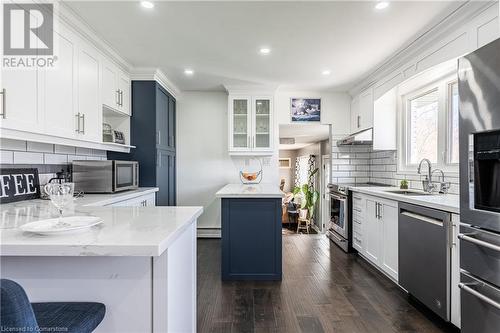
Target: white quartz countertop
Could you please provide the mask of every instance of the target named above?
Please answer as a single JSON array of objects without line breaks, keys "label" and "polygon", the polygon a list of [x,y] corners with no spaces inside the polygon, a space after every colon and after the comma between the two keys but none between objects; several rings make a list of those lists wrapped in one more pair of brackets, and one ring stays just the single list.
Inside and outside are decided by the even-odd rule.
[{"label": "white quartz countertop", "polygon": [[18,228],[22,224],[34,221],[57,216],[57,212],[46,201],[34,200],[9,204],[9,206],[2,205],[0,224],[0,252],[2,256],[160,256],[190,224],[194,223],[203,211],[203,207],[84,207],[77,205],[66,214],[70,215],[91,215],[103,218],[103,223],[81,232],[46,236],[23,232]]},{"label": "white quartz countertop", "polygon": [[255,184],[251,185],[237,184],[227,184],[216,193],[216,197],[223,198],[281,198],[285,195],[279,188],[279,186],[274,184]]},{"label": "white quartz countertop", "polygon": [[386,192],[389,191],[398,190],[398,187],[350,187],[351,191],[375,196],[407,203],[424,206],[445,211],[452,213],[459,214],[460,212],[459,196],[451,194],[441,194],[433,193],[435,194],[413,196]]},{"label": "white quartz countertop", "polygon": [[143,187],[133,190],[129,190],[120,192],[105,194],[86,194],[82,197],[77,199],[77,204],[81,206],[104,206],[123,201],[148,194],[157,192],[160,189],[156,187]]}]

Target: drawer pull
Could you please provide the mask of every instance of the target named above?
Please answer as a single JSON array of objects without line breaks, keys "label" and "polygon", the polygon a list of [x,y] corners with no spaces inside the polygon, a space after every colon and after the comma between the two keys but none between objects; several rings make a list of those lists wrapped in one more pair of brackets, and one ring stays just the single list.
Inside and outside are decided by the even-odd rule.
[{"label": "drawer pull", "polygon": [[459,233],[458,238],[464,241],[468,242],[493,250],[497,252],[500,252],[500,246],[495,245],[478,239],[471,237],[469,237],[475,235],[475,233],[469,233],[467,234],[460,234]]},{"label": "drawer pull", "polygon": [[500,303],[497,302],[489,298],[475,290],[468,286],[471,285],[478,285],[475,283],[459,283],[458,285],[460,289],[461,289],[476,297],[494,307],[498,310],[500,310]]}]

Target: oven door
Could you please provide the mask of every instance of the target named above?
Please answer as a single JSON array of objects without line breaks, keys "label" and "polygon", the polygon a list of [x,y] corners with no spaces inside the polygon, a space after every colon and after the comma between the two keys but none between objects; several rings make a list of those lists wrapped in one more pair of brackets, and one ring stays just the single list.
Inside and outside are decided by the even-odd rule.
[{"label": "oven door", "polygon": [[348,203],[347,196],[335,193],[330,193],[330,224],[329,229],[337,233],[346,239],[348,239],[348,227],[347,223],[348,219]]},{"label": "oven door", "polygon": [[138,162],[134,161],[114,161],[114,192],[138,188]]}]

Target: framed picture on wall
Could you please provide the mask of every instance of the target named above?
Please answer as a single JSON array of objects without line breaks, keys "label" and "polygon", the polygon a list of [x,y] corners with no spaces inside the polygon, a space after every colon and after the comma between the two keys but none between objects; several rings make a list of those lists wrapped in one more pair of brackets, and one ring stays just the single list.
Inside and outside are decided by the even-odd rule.
[{"label": "framed picture on wall", "polygon": [[321,115],[321,98],[291,98],[291,118],[292,122],[319,122]]}]

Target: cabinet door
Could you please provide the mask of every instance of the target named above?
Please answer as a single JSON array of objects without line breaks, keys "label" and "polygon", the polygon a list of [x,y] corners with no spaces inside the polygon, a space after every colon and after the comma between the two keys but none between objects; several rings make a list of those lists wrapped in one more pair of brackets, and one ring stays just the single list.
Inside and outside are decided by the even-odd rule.
[{"label": "cabinet door", "polygon": [[358,97],[356,97],[352,99],[350,113],[351,111],[351,133],[353,133],[359,131],[361,126],[360,120],[359,107],[359,101]]},{"label": "cabinet door", "polygon": [[[2,116],[0,116],[0,128],[10,129],[40,133],[44,133],[44,124],[42,108],[41,91],[43,70],[38,68],[14,69],[16,68],[2,68],[0,78],[0,89],[5,89],[0,105]],[[37,24],[38,16],[30,16],[31,22]]]},{"label": "cabinet door", "polygon": [[360,130],[366,129],[372,127],[373,127],[373,96],[372,89],[369,89],[361,93],[359,101],[359,111],[360,121],[359,119],[360,126]]},{"label": "cabinet door", "polygon": [[161,189],[157,193],[157,200],[156,202],[158,206],[172,206],[176,204],[176,187],[175,156],[175,152],[164,150],[157,150],[157,186]]},{"label": "cabinet door", "polygon": [[253,150],[264,151],[272,149],[272,103],[272,99],[269,97],[257,97],[253,99],[253,135],[251,139],[251,146]]},{"label": "cabinet door", "polygon": [[130,78],[123,73],[120,73],[118,83],[119,97],[119,101],[118,110],[126,114],[131,115],[130,100],[130,95],[131,85]]},{"label": "cabinet door", "polygon": [[104,60],[102,67],[102,86],[101,90],[102,94],[102,103],[106,106],[113,109],[118,109],[118,89],[117,84],[118,80],[117,75],[117,70],[115,66],[108,62]]},{"label": "cabinet door", "polygon": [[398,212],[397,201],[391,204],[387,203],[382,204],[380,213],[382,221],[382,250],[381,263],[383,271],[384,271],[395,280],[398,281]]},{"label": "cabinet door", "polygon": [[371,261],[377,265],[379,264],[380,258],[380,243],[381,239],[380,235],[381,229],[381,220],[377,216],[378,206],[378,202],[370,198],[366,200],[366,206],[365,219],[363,224],[364,226],[363,230],[364,252],[365,256]]},{"label": "cabinet door", "polygon": [[450,320],[456,327],[461,328],[461,307],[460,290],[458,286],[460,279],[460,260],[459,241],[458,237],[460,221],[460,216],[456,214],[452,214],[452,238],[451,261],[451,311]]},{"label": "cabinet door", "polygon": [[396,89],[392,89],[374,101],[373,120],[373,150],[396,150],[397,130],[396,131],[397,115],[397,98]]},{"label": "cabinet door", "polygon": [[44,104],[45,134],[70,138],[74,138],[76,134],[77,124],[77,120],[75,117],[77,108],[76,99],[77,48],[76,43],[76,37],[71,33],[61,24],[59,24],[60,31],[54,31],[54,37],[57,41],[59,48],[58,56],[55,68],[46,71],[44,83]]},{"label": "cabinet door", "polygon": [[170,95],[169,99],[168,116],[168,147],[173,150],[175,149],[176,145],[176,100],[172,97]]},{"label": "cabinet door", "polygon": [[157,92],[156,101],[157,105],[156,110],[156,143],[157,149],[169,149],[169,96],[161,89],[157,87]]},{"label": "cabinet door", "polygon": [[102,142],[102,107],[100,104],[99,56],[93,48],[83,43],[78,54],[78,111],[81,116],[79,120],[80,128],[80,138],[92,141]]},{"label": "cabinet door", "polygon": [[237,97],[230,97],[229,110],[229,149],[233,151],[249,151],[251,146],[250,144],[252,127],[251,122],[251,98],[243,96],[239,96]]}]

